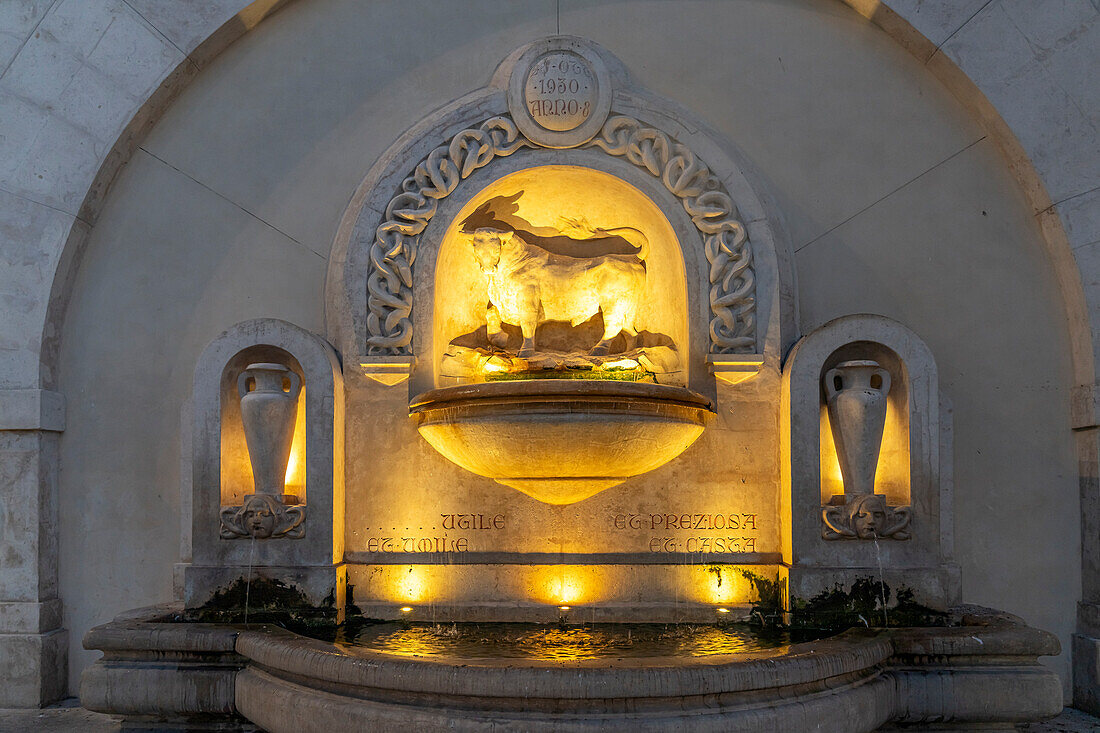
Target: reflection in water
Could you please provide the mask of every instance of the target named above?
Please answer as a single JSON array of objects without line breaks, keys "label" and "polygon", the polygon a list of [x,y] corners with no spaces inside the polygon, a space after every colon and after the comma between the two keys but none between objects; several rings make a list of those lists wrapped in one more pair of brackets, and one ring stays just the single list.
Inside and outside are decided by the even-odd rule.
[{"label": "reflection in water", "polygon": [[341,630],[334,641],[341,644],[406,657],[519,658],[546,660],[573,660],[632,657],[696,657],[772,650],[784,653],[791,643],[789,634],[775,632],[764,635],[744,625],[711,626],[680,624],[596,624],[580,626],[552,626],[516,623],[454,624],[445,625],[421,623],[375,623],[351,633]]}]

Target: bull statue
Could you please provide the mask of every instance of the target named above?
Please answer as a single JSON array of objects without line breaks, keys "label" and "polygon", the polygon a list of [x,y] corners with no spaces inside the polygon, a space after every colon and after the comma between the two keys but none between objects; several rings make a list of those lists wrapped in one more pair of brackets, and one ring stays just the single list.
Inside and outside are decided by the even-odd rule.
[{"label": "bull statue", "polygon": [[[538,326],[548,321],[565,321],[576,327],[601,311],[604,323],[603,337],[588,353],[597,357],[608,354],[610,341],[621,332],[636,336],[635,315],[645,290],[646,265],[649,243],[643,232],[629,227],[595,228],[582,219],[561,219],[559,227],[535,227],[507,210],[523,192],[510,197],[498,197],[485,204],[464,222],[463,232],[469,235],[474,255],[486,279],[488,297],[486,320],[489,343],[503,349],[508,339],[501,326],[505,322],[519,327],[524,338],[518,356],[526,359],[535,353],[534,335]],[[583,252],[601,252],[593,256],[584,256]],[[482,222],[490,226],[474,226]]]}]

